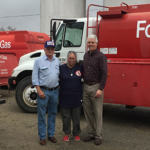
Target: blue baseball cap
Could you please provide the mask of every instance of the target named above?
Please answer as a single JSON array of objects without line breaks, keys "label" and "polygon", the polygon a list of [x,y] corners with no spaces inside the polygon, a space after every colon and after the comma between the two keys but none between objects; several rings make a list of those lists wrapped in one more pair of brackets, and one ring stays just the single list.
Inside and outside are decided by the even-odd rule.
[{"label": "blue baseball cap", "polygon": [[50,47],[54,47],[55,49],[55,46],[54,41],[46,41],[44,46],[45,48]]}]

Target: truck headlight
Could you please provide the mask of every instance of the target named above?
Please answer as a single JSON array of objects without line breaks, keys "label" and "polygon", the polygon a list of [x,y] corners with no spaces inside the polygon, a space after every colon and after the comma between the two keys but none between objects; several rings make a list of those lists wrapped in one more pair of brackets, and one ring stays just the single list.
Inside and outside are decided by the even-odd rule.
[{"label": "truck headlight", "polygon": [[14,72],[14,69],[11,74],[11,76]]}]

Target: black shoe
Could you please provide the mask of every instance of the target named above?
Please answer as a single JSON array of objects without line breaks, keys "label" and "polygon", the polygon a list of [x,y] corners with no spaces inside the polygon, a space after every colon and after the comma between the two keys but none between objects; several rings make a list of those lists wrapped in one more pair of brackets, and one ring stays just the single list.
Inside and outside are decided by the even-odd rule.
[{"label": "black shoe", "polygon": [[100,145],[102,143],[102,139],[98,138],[95,138],[95,142],[94,140],[95,145]]},{"label": "black shoe", "polygon": [[93,137],[89,135],[83,139],[84,142],[88,142],[96,138],[94,137]]},{"label": "black shoe", "polygon": [[48,140],[52,142],[53,143],[57,143],[57,141],[55,137],[48,137]]},{"label": "black shoe", "polygon": [[46,140],[44,139],[40,139],[40,144],[43,145],[41,146],[46,145]]}]

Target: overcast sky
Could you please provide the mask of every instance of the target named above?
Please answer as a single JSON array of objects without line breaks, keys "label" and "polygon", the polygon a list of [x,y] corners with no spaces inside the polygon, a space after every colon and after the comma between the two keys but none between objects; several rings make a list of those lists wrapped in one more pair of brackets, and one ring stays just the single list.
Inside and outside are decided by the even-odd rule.
[{"label": "overcast sky", "polygon": [[[11,28],[16,28],[16,30],[23,30],[36,31],[40,32],[40,0],[0,0],[0,28],[3,27],[6,29],[9,26],[13,27]],[[103,0],[92,0],[92,4],[93,3],[96,4],[103,5]],[[86,10],[91,1],[91,0],[86,0]],[[94,13],[93,17],[95,15],[94,11],[91,8],[92,12],[90,14]]]},{"label": "overcast sky", "polygon": [[23,30],[36,31],[40,32],[40,0],[0,0],[0,28],[3,27],[6,29],[8,25],[14,28],[16,27],[16,30]]}]

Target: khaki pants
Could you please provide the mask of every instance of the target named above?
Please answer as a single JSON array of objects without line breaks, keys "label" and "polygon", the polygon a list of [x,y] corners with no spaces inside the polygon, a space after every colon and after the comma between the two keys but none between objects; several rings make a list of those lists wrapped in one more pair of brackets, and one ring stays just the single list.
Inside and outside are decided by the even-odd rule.
[{"label": "khaki pants", "polygon": [[99,83],[94,85],[88,85],[84,83],[83,92],[83,104],[84,112],[87,123],[87,130],[89,135],[96,138],[101,138],[102,140],[102,117],[103,101],[103,93],[102,96],[100,98],[96,98],[94,97],[100,85]]}]

